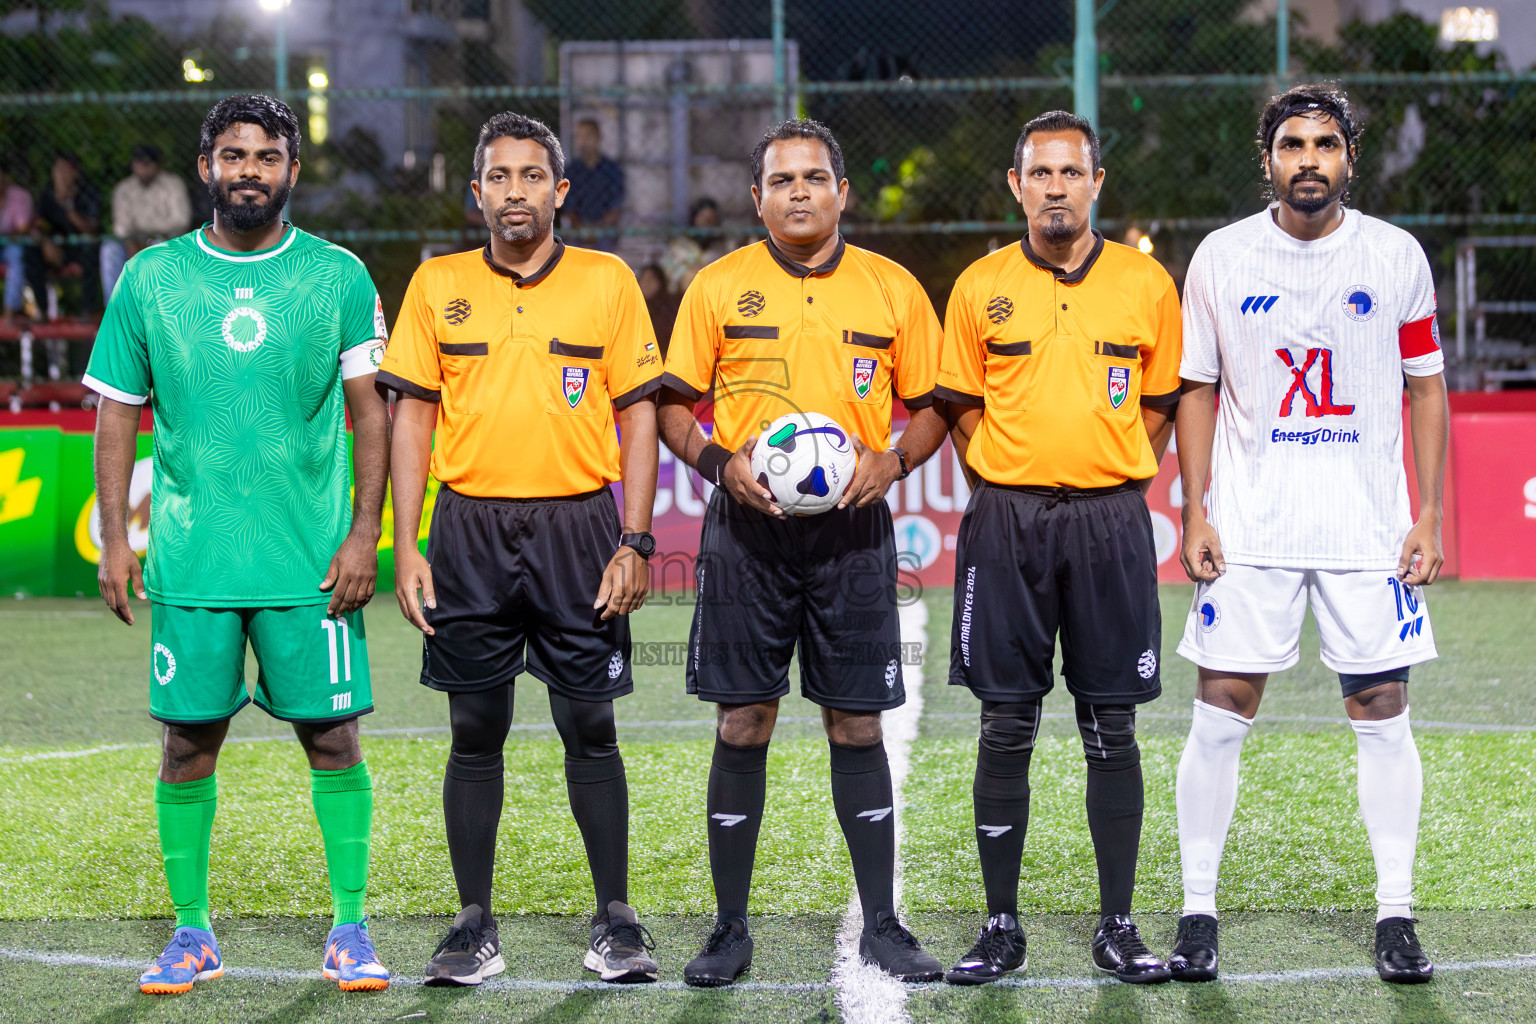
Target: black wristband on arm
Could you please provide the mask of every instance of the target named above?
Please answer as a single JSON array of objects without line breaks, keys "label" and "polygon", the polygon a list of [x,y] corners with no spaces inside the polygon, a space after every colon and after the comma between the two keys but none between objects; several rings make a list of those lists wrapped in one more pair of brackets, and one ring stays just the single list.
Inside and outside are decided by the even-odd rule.
[{"label": "black wristband on arm", "polygon": [[724,467],[734,455],[730,450],[718,444],[710,442],[702,449],[696,460],[695,467],[703,479],[716,486],[722,485]]}]

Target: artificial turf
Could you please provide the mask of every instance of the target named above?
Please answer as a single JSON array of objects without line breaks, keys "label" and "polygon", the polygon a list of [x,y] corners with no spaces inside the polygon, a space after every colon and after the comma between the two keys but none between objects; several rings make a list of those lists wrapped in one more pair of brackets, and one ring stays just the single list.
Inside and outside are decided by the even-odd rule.
[{"label": "artificial turf", "polygon": [[[237,717],[223,758],[211,877],[215,920],[229,963],[270,973],[232,976],[180,1000],[154,1000],[133,990],[133,971],[164,943],[168,908],[150,805],[158,728],[145,714],[147,622],[128,630],[92,601],[45,600],[0,605],[0,929],[0,1022],[471,1020],[827,1021],[839,1016],[829,981],[834,933],[852,890],[848,862],[828,799],[826,749],[814,705],[788,697],[770,755],[769,806],[754,882],[759,987],[720,993],[574,990],[591,887],[565,800],[559,750],[540,685],[520,680],[496,890],[512,981],[481,993],[439,992],[401,983],[381,997],[347,996],[291,973],[314,971],[329,902],[303,760],[286,727],[251,708]],[[1536,1021],[1536,970],[1508,966],[1445,974],[1425,990],[1405,993],[1345,972],[1369,966],[1371,864],[1354,797],[1353,747],[1332,674],[1318,664],[1310,626],[1298,668],[1275,678],[1244,756],[1243,783],[1221,886],[1226,982],[1148,992],[1095,983],[1086,961],[1095,887],[1082,805],[1083,765],[1068,694],[1052,693],[1031,780],[1034,798],[1021,895],[1032,954],[1022,986],[965,993],[940,987],[912,991],[905,1010],[914,1021]],[[1429,595],[1441,660],[1415,669],[1410,693],[1427,780],[1417,879],[1426,948],[1441,961],[1525,963],[1536,914],[1535,858],[1536,586],[1446,583]],[[367,610],[377,712],[363,720],[365,752],[375,774],[377,807],[370,906],[381,951],[403,981],[419,974],[455,902],[442,835],[440,785],[447,744],[445,699],[415,683],[421,643],[385,596]],[[658,939],[665,979],[673,980],[706,931],[711,900],[702,811],[713,709],[684,694],[679,663],[636,665],[636,693],[617,704],[633,803],[631,897]],[[947,686],[949,598],[932,591],[923,714],[906,791],[903,904],[916,931],[942,960],[957,957],[973,938],[981,910],[970,809],[977,704],[967,691]],[[1136,908],[1154,949],[1171,943],[1179,890],[1172,782],[1193,692],[1193,670],[1174,654],[1190,588],[1164,587],[1163,697],[1140,716],[1148,799]],[[689,608],[675,603],[644,608],[632,621],[636,641],[676,646],[686,635]],[[90,960],[51,965],[6,955],[61,952]],[[1241,973],[1315,969],[1323,974],[1240,980]]]}]

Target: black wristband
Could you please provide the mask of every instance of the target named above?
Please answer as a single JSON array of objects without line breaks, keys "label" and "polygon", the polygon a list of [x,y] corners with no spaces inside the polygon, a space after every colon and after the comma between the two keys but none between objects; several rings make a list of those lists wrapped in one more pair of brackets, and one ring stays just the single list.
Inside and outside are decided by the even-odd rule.
[{"label": "black wristband", "polygon": [[704,480],[716,486],[722,485],[724,467],[734,455],[730,450],[718,444],[711,442],[705,446],[696,459],[696,469]]}]

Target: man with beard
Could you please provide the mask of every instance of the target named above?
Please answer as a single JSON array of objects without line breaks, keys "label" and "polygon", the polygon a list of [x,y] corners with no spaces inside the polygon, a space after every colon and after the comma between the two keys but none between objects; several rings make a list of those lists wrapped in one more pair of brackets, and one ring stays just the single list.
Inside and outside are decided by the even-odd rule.
[{"label": "man with beard", "polygon": [[[377,384],[400,393],[395,413],[393,496],[397,599],[404,616],[425,635],[421,683],[447,693],[452,740],[442,791],[449,853],[462,908],[426,968],[428,985],[473,985],[505,969],[491,900],[496,838],[504,797],[503,746],[512,721],[515,678],[525,670],[547,686],[552,717],[566,749],[565,776],[573,815],[582,835],[597,898],[584,965],[610,983],[656,980],[649,936],[628,904],[628,794],[624,763],[617,745],[613,700],[632,691],[628,615],[646,599],[658,454],[654,393],[660,388],[661,362],[642,294],[631,270],[616,256],[566,245],[551,229],[569,188],[561,145],[545,123],[505,112],[483,125],[474,156],[474,193],[492,237],[483,250],[429,259],[413,276]],[[428,559],[416,547],[430,460],[431,475],[443,484],[433,509]],[[623,527],[609,484],[623,483]]]},{"label": "man with beard", "polygon": [[[665,444],[715,488],[705,514],[696,573],[698,593],[686,678],[688,691],[718,706],[718,724],[707,795],[708,845],[718,908],[717,924],[700,953],[684,970],[684,982],[702,987],[731,984],[750,966],[754,945],[747,921],[751,875],[765,804],[767,750],[798,647],[801,693],[819,706],[829,744],[832,801],[847,844],[863,915],[859,954],[895,978],[910,982],[937,981],[943,969],[897,918],[894,896],[895,827],[892,782],[879,714],[906,701],[900,677],[895,538],[885,492],[938,449],[946,429],[931,395],[942,333],[929,300],[911,273],[881,256],[846,244],[837,229],[848,191],[841,148],[828,128],[813,120],[790,120],[770,128],[752,152],[752,196],[769,235],[703,268],[686,291],[669,350],[660,417]],[[859,463],[838,507],[819,515],[788,518],[750,468],[755,437],[786,412],[830,414],[850,435]],[[898,399],[910,410],[911,420],[896,445],[890,445],[892,407]],[[694,406],[713,390],[713,436],[703,434]]]},{"label": "man with beard", "polygon": [[[373,710],[362,608],[374,591],[388,453],[388,411],[372,385],[385,338],[378,297],[358,258],[280,219],[299,170],[299,127],[289,107],[267,96],[235,95],[216,103],[202,124],[199,171],[214,203],[212,224],[141,251],[129,261],[109,304],[84,381],[102,395],[95,435],[96,484],[103,540],[98,579],[105,602],[129,626],[135,621],[127,589],[151,600],[150,715],[164,724],[162,760],[154,797],[166,875],[176,914],[176,934],[139,983],[145,993],[181,993],[224,972],[211,925],[208,890],[209,845],[217,797],[216,764],[232,716],[248,702],[244,674],[247,639],[261,667],[254,702],[273,717],[292,723],[310,764],[313,802],[323,839],[333,901],[333,921],[321,973],[345,990],[384,989],[389,983],[364,923],[372,808],[371,777],[359,746],[357,717]],[[146,573],[127,539],[128,500],[141,408],[148,400],[154,413],[154,504]],[[352,416],[355,455],[349,475],[345,414]]]},{"label": "man with beard", "polygon": [[973,791],[976,834],[989,917],[974,947],[945,975],[952,984],[979,984],[1025,966],[1025,936],[1018,922],[1017,894],[1029,807],[1028,769],[1041,719],[1041,699],[1053,688],[1053,652],[1059,632],[1064,683],[1073,697],[1087,764],[1086,810],[1097,861],[1101,917],[1091,946],[1095,966],[1133,984],[1166,981],[1169,970],[1146,948],[1130,915],[1143,812],[1143,783],[1135,732],[1136,706],[1158,697],[1161,628],[1152,527],[1143,493],[1158,469],[1178,398],[1179,308],[1173,281],[1155,261],[1090,229],[1090,211],[1104,180],[1098,139],[1087,120],[1055,110],[1026,123],[1017,142],[1008,182],[1028,222],[1026,237],[975,262],[960,276],[951,295],[937,395],[948,403],[957,451],[978,479],[958,534],[950,684],[966,686],[981,700],[980,739]]},{"label": "man with beard", "polygon": [[[1436,651],[1421,588],[1435,582],[1442,560],[1440,533],[1449,416],[1431,270],[1419,244],[1409,233],[1342,205],[1357,157],[1357,129],[1345,94],[1330,85],[1303,85],[1271,98],[1259,121],[1262,166],[1277,203],[1204,239],[1190,264],[1184,303],[1183,397],[1176,420],[1184,498],[1182,562],[1197,589],[1178,653],[1200,666],[1193,720],[1177,775],[1177,801],[1184,890],[1183,916],[1170,966],[1178,980],[1205,981],[1217,976],[1216,884],[1236,799],[1241,749],[1270,675],[1298,663],[1298,636],[1309,601],[1316,618],[1323,662],[1339,674],[1345,709],[1357,741],[1358,800],[1377,870],[1375,966],[1385,982],[1427,982],[1434,969],[1420,948],[1412,916],[1412,873],[1422,795],[1422,767],[1410,727],[1407,688],[1410,666],[1435,658]],[[1420,512],[1411,518],[1402,448],[1402,396],[1406,381]]]}]

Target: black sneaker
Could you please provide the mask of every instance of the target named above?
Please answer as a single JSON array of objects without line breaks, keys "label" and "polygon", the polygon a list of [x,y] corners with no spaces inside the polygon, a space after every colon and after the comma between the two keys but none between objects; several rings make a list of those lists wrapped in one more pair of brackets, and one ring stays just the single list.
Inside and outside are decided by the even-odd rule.
[{"label": "black sneaker", "polygon": [[989,918],[972,948],[944,975],[947,982],[959,985],[972,985],[990,982],[1011,971],[1024,969],[1027,962],[1025,934],[1012,914],[1001,913]]},{"label": "black sneaker", "polygon": [[1169,967],[1148,949],[1128,915],[1120,915],[1103,918],[1094,936],[1092,947],[1095,967],[1114,974],[1122,981],[1135,984],[1161,983],[1170,980]]},{"label": "black sneaker", "polygon": [[705,943],[699,955],[687,964],[684,970],[684,980],[687,985],[700,987],[717,987],[731,984],[750,968],[753,949],[753,940],[748,932],[746,922],[740,918],[730,918],[718,923]]},{"label": "black sneaker", "polygon": [[481,927],[482,910],[477,904],[463,909],[456,917],[447,935],[437,947],[427,967],[424,983],[429,986],[459,985],[464,986],[478,985],[485,979],[504,972],[505,966],[500,951],[498,930],[495,926]]},{"label": "black sneaker", "polygon": [[1387,982],[1409,984],[1429,982],[1433,973],[1433,965],[1422,952],[1415,928],[1418,919],[1395,917],[1379,921],[1376,926],[1375,951],[1376,968],[1381,979]]},{"label": "black sneaker", "polygon": [[866,928],[860,938],[859,952],[863,959],[879,967],[888,974],[903,982],[929,982],[941,980],[944,970],[939,961],[922,949],[915,937],[892,915],[880,913],[873,929]]},{"label": "black sneaker", "polygon": [[1215,980],[1218,972],[1218,921],[1211,915],[1197,914],[1184,916],[1180,919],[1175,947],[1167,963],[1173,979],[1183,982],[1202,982]]},{"label": "black sneaker", "polygon": [[619,901],[611,901],[607,909],[607,920],[597,919],[592,924],[590,945],[585,955],[584,966],[587,970],[598,972],[604,982],[615,983],[653,982],[657,980],[658,965],[648,952],[656,947],[654,941],[630,907]]}]

